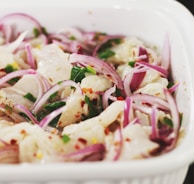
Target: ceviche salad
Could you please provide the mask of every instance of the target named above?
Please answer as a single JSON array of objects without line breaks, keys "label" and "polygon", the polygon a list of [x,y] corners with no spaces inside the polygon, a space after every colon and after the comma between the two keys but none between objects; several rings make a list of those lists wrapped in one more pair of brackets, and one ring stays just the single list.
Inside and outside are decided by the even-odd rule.
[{"label": "ceviche salad", "polygon": [[[156,46],[149,45],[139,38],[125,35],[114,35],[98,31],[91,32],[72,27],[63,27],[55,32],[48,31],[38,20],[31,16],[23,13],[12,13],[0,18],[0,163],[21,163],[28,162],[33,163],[99,161],[113,161],[139,159],[144,159],[157,156],[170,151],[175,148],[179,139],[182,115],[178,110],[174,95],[179,85],[173,81],[170,71],[170,44],[167,34],[164,40],[163,49],[159,50]],[[30,24],[30,28],[23,29],[25,24]],[[18,23],[23,24],[23,28]]]}]

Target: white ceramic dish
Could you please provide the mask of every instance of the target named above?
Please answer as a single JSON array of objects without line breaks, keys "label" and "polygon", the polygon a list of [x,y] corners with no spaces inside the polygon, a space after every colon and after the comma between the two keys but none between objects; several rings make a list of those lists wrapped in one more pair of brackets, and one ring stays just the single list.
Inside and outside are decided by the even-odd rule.
[{"label": "white ceramic dish", "polygon": [[39,1],[35,0],[31,1],[22,0],[18,1],[14,0],[6,0],[1,3],[0,10],[0,16],[13,12],[22,12],[30,14],[34,16],[39,20],[50,30],[55,30],[64,26],[76,26],[81,27],[87,30],[98,30],[111,33],[119,33],[138,36],[149,43],[153,43],[161,48],[164,36],[168,32],[170,39],[172,50],[172,72],[174,79],[180,81],[181,85],[176,96],[178,102],[179,110],[184,113],[183,125],[186,133],[184,138],[176,149],[169,153],[155,158],[128,162],[102,163],[74,163],[31,165],[32,164],[14,165],[0,165],[0,184],[9,183],[15,184],[21,183],[25,184],[29,183],[70,184],[80,183],[89,184],[95,184],[99,183],[104,184],[116,183],[123,184],[182,184],[186,175],[189,165],[194,159],[194,143],[193,139],[194,129],[194,114],[192,111],[194,108],[193,90],[194,84],[192,69],[194,69],[194,37],[194,19],[190,12],[184,7],[175,1],[171,0],[114,0],[98,1],[84,0],[80,1],[74,0],[55,0]]}]

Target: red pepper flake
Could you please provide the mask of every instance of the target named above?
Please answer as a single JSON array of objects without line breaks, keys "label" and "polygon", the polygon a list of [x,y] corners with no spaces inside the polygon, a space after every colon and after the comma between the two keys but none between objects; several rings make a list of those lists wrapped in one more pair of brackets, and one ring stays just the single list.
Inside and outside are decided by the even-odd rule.
[{"label": "red pepper flake", "polygon": [[74,148],[77,150],[81,149],[79,148],[81,147],[77,144],[75,144]]},{"label": "red pepper flake", "polygon": [[17,140],[15,139],[11,139],[10,142],[11,145],[15,145],[17,142]]},{"label": "red pepper flake", "polygon": [[52,139],[52,136],[48,136],[48,139]]},{"label": "red pepper flake", "polygon": [[93,93],[93,89],[91,88],[82,88],[82,90],[84,93],[88,93],[87,92],[91,94]]},{"label": "red pepper flake", "polygon": [[78,141],[84,145],[88,144],[87,143],[87,140],[83,138],[78,138]]},{"label": "red pepper flake", "polygon": [[130,142],[132,140],[130,138],[126,138],[125,140],[126,142]]},{"label": "red pepper flake", "polygon": [[116,98],[118,99],[116,100],[121,100],[121,101],[125,99],[121,96],[120,96]]},{"label": "red pepper flake", "polygon": [[81,101],[81,105],[82,109],[85,103],[84,101]]},{"label": "red pepper flake", "polygon": [[80,118],[81,117],[81,113],[79,111],[75,116],[76,118]]},{"label": "red pepper flake", "polygon": [[62,121],[59,121],[58,124],[59,128],[62,124]]},{"label": "red pepper flake", "polygon": [[33,153],[33,156],[36,157],[38,155],[35,153]]},{"label": "red pepper flake", "polygon": [[26,132],[23,128],[20,132],[20,134],[26,134]]},{"label": "red pepper flake", "polygon": [[110,131],[109,127],[106,127],[104,131],[105,135],[108,135]]},{"label": "red pepper flake", "polygon": [[119,146],[120,144],[120,142],[116,141],[114,143],[115,146]]}]

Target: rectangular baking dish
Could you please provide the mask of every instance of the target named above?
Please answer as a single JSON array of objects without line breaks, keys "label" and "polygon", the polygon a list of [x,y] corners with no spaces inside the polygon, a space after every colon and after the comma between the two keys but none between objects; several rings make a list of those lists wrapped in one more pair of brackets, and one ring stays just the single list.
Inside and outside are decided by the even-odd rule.
[{"label": "rectangular baking dish", "polygon": [[74,0],[55,0],[39,1],[35,0],[31,1],[21,0],[6,0],[1,3],[0,10],[0,17],[8,13],[19,12],[27,13],[35,17],[49,30],[54,31],[65,26],[74,26],[93,31],[97,30],[114,34],[121,34],[140,37],[148,43],[155,44],[160,50],[162,46],[164,35],[168,32],[171,44],[172,64],[172,73],[174,80],[179,81],[181,85],[177,92],[176,97],[179,109],[184,115],[183,122],[183,126],[185,130],[185,135],[176,149],[167,154],[154,158],[142,160],[135,160],[128,162],[106,162],[84,163],[39,164],[4,165],[0,165],[0,184],[25,184],[29,183],[66,184],[98,184],[96,183],[105,184],[115,183],[124,184],[182,184],[186,175],[189,165],[193,162],[194,156],[194,141],[193,137],[194,133],[194,103],[193,99],[194,75],[193,71],[194,69],[194,43],[193,39],[194,33],[194,20],[192,15],[184,6],[173,0],[165,0],[161,1],[157,0],[114,0],[98,1],[84,0],[80,1]]}]

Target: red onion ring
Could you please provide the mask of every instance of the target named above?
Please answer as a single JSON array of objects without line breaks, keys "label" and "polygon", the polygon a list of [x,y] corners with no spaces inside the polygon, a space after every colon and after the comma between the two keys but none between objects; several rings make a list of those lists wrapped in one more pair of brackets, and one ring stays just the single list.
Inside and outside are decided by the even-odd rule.
[{"label": "red onion ring", "polygon": [[163,77],[167,78],[168,76],[168,71],[162,67],[157,65],[153,65],[146,62],[140,61],[139,61],[135,63],[138,64],[136,65],[147,67],[156,71],[160,73]]},{"label": "red onion ring", "polygon": [[[102,104],[104,109],[108,107],[109,103],[108,105],[108,100],[111,99],[109,98],[114,99],[110,97],[116,90],[116,86],[114,84],[114,86],[105,91],[102,97]],[[115,99],[116,101],[116,98]]]},{"label": "red onion ring", "polygon": [[[119,138],[118,143],[118,148],[116,150],[116,154],[113,159],[113,161],[117,161],[119,158],[122,152],[123,144],[123,136],[121,127],[119,127],[116,131],[118,131],[118,140]],[[114,133],[116,134],[117,132]]]},{"label": "red onion ring", "polygon": [[125,101],[124,110],[124,114],[123,127],[125,127],[130,123],[128,122],[132,120],[129,119],[130,114],[132,110],[132,99],[130,97],[126,97]]},{"label": "red onion ring", "polygon": [[53,86],[43,94],[43,96],[37,101],[36,102],[34,105],[33,109],[32,110],[33,113],[37,113],[39,110],[46,102],[50,96],[51,95],[56,92],[63,88],[68,86],[72,86],[75,87],[78,93],[82,94],[82,91],[78,84],[73,81],[69,80],[64,80],[66,81],[63,81],[59,83],[58,83]]},{"label": "red onion ring", "polygon": [[30,120],[31,120],[33,124],[39,124],[39,123],[30,111],[24,106],[20,104],[16,104],[15,107],[17,110],[18,111],[22,112],[27,115]]},{"label": "red onion ring", "polygon": [[[98,144],[94,144],[86,147],[75,152],[63,155],[62,156],[64,159],[68,161],[68,160],[77,161],[92,161],[87,159],[85,159],[89,156],[93,154],[99,153],[101,157],[102,158],[97,158],[99,159],[95,161],[102,160],[103,159],[105,151],[107,151],[104,149],[106,149],[104,145],[105,144],[100,143]],[[96,160],[92,160],[94,161]]]},{"label": "red onion ring", "polygon": [[28,69],[24,70],[19,70],[9,73],[1,78],[0,79],[0,86],[4,85],[6,82],[16,77],[20,77],[27,74],[36,74],[36,71],[31,69]]},{"label": "red onion ring", "polygon": [[34,26],[32,27],[36,27],[40,32],[42,31],[42,27],[38,20],[28,14],[22,13],[10,13],[12,14],[8,14],[1,18],[0,21],[0,25],[4,25],[7,21],[13,20],[15,18],[20,18],[28,22],[31,22]]},{"label": "red onion ring", "polygon": [[32,69],[36,69],[36,64],[34,58],[32,54],[31,45],[30,44],[26,44],[25,49],[27,57],[27,61],[30,66]]},{"label": "red onion ring", "polygon": [[56,117],[63,112],[64,108],[64,106],[61,107],[55,110],[46,116],[40,121],[39,126],[44,129],[47,127],[51,120],[52,120]]}]

